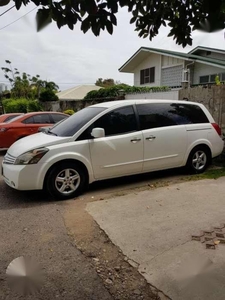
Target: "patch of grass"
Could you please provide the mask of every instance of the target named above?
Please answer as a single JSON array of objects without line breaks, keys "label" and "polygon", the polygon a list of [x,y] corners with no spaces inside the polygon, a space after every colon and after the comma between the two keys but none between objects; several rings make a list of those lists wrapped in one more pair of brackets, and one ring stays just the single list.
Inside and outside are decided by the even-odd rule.
[{"label": "patch of grass", "polygon": [[201,174],[195,175],[188,177],[187,181],[188,180],[192,180],[209,179],[217,179],[223,176],[225,176],[225,167],[221,168],[216,168],[208,169],[208,170]]}]

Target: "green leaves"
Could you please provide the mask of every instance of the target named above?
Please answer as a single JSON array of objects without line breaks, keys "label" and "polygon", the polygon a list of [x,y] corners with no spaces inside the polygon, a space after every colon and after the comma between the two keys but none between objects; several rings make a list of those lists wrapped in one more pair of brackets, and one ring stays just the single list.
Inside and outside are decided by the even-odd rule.
[{"label": "green leaves", "polygon": [[91,25],[90,20],[89,22],[89,17],[88,17],[82,22],[81,29],[83,32],[84,33],[85,33],[90,29]]},{"label": "green leaves", "polygon": [[[90,91],[85,97],[84,99],[88,100],[91,99],[112,98],[120,96],[122,90],[123,94],[143,93],[151,92],[151,91],[155,92],[164,91],[168,91],[171,89],[169,88],[164,86],[162,87],[141,87],[131,86],[123,84],[118,84],[116,85],[115,85],[97,90]],[[103,79],[99,78],[98,81]]]},{"label": "green leaves", "polygon": [[43,29],[45,27],[52,22],[51,11],[52,10],[48,9],[42,8],[43,9],[39,9],[36,15],[37,29],[37,31],[39,31]]},{"label": "green leaves", "polygon": [[107,21],[106,24],[106,26],[108,33],[112,35],[113,31],[113,26],[111,22],[109,21]]},{"label": "green leaves", "polygon": [[[216,30],[225,28],[225,0],[161,0],[70,0],[14,0],[17,9],[26,4],[32,2],[36,5],[41,7],[38,11],[36,18],[37,20],[37,30],[39,31],[54,20],[59,28],[66,25],[72,30],[77,23],[80,21],[81,29],[85,34],[89,29],[97,36],[101,35],[102,30],[107,30],[109,34],[113,34],[113,26],[117,26],[117,20],[116,15],[120,7],[126,7],[131,14],[130,24],[135,24],[135,29],[140,37],[152,39],[157,35],[162,25],[171,27],[169,35],[174,38],[177,44],[181,44],[184,47],[192,42],[191,34],[193,30],[200,29],[208,32],[212,32]],[[0,0],[0,6],[5,5],[10,1],[7,0]]]},{"label": "green leaves", "polygon": [[8,5],[10,1],[11,0],[0,0],[0,7],[3,6]]}]

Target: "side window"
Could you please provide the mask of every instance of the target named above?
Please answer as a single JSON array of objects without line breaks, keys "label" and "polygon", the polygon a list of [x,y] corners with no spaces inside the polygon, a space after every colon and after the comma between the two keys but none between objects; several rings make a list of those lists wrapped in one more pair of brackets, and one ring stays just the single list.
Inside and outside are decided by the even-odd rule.
[{"label": "side window", "polygon": [[174,119],[172,115],[168,113],[168,104],[158,103],[160,104],[154,103],[150,104],[138,104],[137,107],[140,122],[141,130],[142,130],[161,127],[172,126],[177,125],[177,123]]},{"label": "side window", "polygon": [[82,140],[91,138],[90,134],[92,129],[97,127],[104,128],[105,130],[105,136],[109,136],[113,135],[124,134],[138,130],[137,129],[137,123],[133,107],[131,106],[126,106],[128,107],[119,108],[113,111],[108,113],[100,118],[96,121],[86,130],[85,130],[77,140]]},{"label": "side window", "polygon": [[51,114],[52,120],[53,118],[54,123],[57,123],[65,118],[67,116],[65,116],[61,114]]},{"label": "side window", "polygon": [[5,120],[4,122],[10,121],[11,120],[17,116],[15,115],[11,115],[13,116],[8,116]]},{"label": "side window", "polygon": [[22,123],[27,124],[34,124],[34,121],[33,116],[31,117],[29,117],[23,120]]},{"label": "side window", "polygon": [[33,117],[35,125],[36,124],[51,124],[50,116],[47,114],[37,114],[39,115],[34,115]]},{"label": "side window", "polygon": [[171,103],[169,113],[172,114],[174,119],[176,119],[177,123],[180,125],[189,124],[208,123],[209,121],[202,109],[199,106],[191,104],[179,104],[176,103],[172,104]]}]

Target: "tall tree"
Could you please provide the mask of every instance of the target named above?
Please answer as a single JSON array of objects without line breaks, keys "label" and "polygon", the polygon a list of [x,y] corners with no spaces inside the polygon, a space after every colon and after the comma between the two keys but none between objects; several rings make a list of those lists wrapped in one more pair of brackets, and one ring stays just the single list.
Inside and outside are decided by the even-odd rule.
[{"label": "tall tree", "polygon": [[[210,32],[225,28],[225,0],[156,0],[65,0],[14,0],[17,9],[19,10],[22,5],[26,5],[31,2],[40,7],[36,15],[37,23],[37,29],[39,30],[53,21],[57,23],[58,28],[67,25],[72,31],[78,22],[81,26],[81,30],[85,33],[90,29],[97,37],[102,30],[107,30],[111,35],[113,32],[113,27],[117,25],[117,14],[120,8],[126,7],[131,15],[130,23],[134,23],[139,36],[144,38],[149,37],[151,41],[158,33],[161,26],[168,26],[171,28],[169,36],[173,36],[177,43],[184,46],[192,44],[191,31],[197,29],[201,29]],[[0,0],[0,6],[8,4],[9,0]]]},{"label": "tall tree", "polygon": [[109,79],[98,78],[96,81],[95,85],[98,86],[106,88],[107,87],[111,87],[117,84],[116,83],[114,80],[114,79],[109,78]]},{"label": "tall tree", "polygon": [[53,82],[44,81],[40,79],[40,75],[32,76],[24,72],[22,73],[21,74],[17,68],[13,68],[11,62],[8,60],[6,60],[7,67],[3,67],[1,68],[4,73],[5,78],[8,79],[9,82],[11,86],[11,96],[15,98],[23,98],[32,99],[39,98],[41,92],[48,90],[48,91],[52,91],[54,94],[58,89],[59,87]]}]

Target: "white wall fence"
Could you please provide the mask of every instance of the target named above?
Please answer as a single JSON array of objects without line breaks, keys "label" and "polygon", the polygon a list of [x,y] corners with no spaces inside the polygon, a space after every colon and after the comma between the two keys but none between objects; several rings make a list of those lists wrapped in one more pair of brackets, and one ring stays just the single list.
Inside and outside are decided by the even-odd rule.
[{"label": "white wall fence", "polygon": [[160,92],[151,92],[143,93],[127,94],[125,97],[126,100],[139,99],[151,99],[168,100],[178,100],[179,98],[179,90],[170,90],[172,91]]}]

